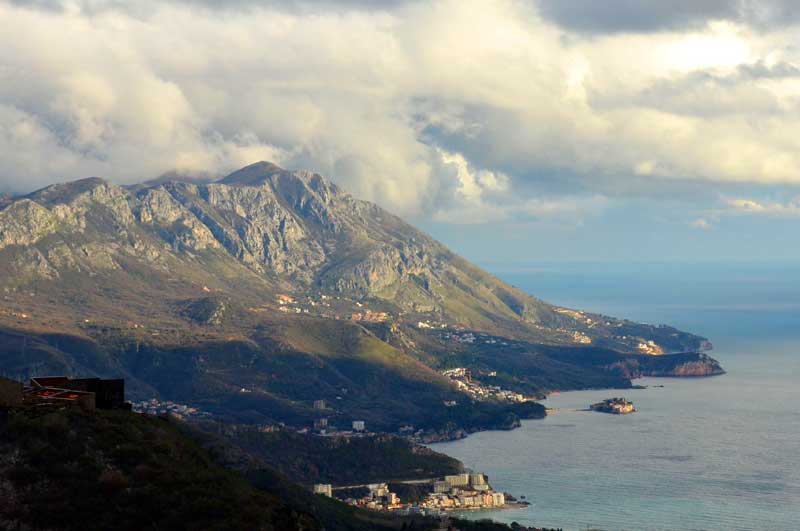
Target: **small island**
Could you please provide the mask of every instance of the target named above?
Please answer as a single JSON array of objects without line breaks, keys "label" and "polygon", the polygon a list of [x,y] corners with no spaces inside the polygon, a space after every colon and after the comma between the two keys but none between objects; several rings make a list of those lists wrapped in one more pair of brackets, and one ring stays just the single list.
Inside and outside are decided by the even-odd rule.
[{"label": "small island", "polygon": [[614,414],[629,414],[636,411],[632,402],[628,401],[624,398],[619,398],[615,397],[590,405],[590,410],[600,412]]}]

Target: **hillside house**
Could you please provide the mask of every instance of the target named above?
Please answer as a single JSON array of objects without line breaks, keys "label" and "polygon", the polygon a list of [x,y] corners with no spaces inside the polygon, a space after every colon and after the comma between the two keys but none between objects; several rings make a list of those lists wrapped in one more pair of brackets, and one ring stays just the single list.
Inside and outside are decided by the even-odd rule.
[{"label": "hillside house", "polygon": [[63,376],[55,377],[37,377],[30,380],[29,385],[25,385],[20,382],[0,377],[0,408],[56,406],[77,407],[89,411],[97,409],[121,409],[130,410],[132,405],[124,400],[124,379],[103,379],[97,378],[73,379]]},{"label": "hillside house", "polygon": [[125,402],[124,395],[124,379],[107,379],[93,378],[73,379],[62,376],[55,377],[42,377],[32,378],[30,382],[30,388],[52,388],[83,393],[90,393],[94,395],[94,401],[96,409],[130,409],[130,404]]}]

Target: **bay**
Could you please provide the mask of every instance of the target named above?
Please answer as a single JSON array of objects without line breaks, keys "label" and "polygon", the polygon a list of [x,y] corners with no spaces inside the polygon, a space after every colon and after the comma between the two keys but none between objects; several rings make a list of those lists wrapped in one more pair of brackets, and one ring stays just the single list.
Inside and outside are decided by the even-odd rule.
[{"label": "bay", "polygon": [[[768,530],[785,531],[800,529],[800,311],[800,270],[790,264],[712,264],[636,266],[603,264],[587,269],[585,264],[553,264],[518,270],[494,270],[499,276],[538,296],[563,305],[654,323],[667,323],[708,337],[716,344],[712,355],[722,363],[728,374],[704,379],[649,378],[636,381],[648,389],[619,391],[607,390],[576,391],[552,395],[543,403],[556,411],[543,420],[527,421],[517,431],[476,433],[464,440],[434,445],[435,449],[460,459],[469,467],[487,473],[494,487],[518,496],[523,494],[532,505],[525,509],[468,514],[468,518],[491,518],[500,521],[578,530],[586,529],[660,531],[697,530],[720,531]],[[620,417],[581,410],[593,402],[620,394],[636,403],[637,413]]]}]

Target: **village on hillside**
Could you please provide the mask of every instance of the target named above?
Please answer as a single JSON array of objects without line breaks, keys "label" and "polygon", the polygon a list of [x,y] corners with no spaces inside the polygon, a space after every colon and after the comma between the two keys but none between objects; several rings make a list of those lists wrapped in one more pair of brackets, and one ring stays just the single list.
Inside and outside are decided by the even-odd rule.
[{"label": "village on hillside", "polygon": [[[520,402],[534,401],[535,397],[526,396],[520,393],[501,388],[500,386],[484,384],[474,379],[471,370],[463,367],[444,370],[441,374],[449,378],[462,391],[475,400],[493,400],[522,403]],[[491,377],[496,376],[496,372],[489,372],[487,376]]]}]

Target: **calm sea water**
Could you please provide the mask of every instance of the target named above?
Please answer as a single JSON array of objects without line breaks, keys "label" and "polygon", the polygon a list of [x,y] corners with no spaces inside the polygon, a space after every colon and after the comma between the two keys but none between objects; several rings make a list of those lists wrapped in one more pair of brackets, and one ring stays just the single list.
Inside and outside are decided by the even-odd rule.
[{"label": "calm sea water", "polygon": [[[435,449],[460,459],[470,467],[488,473],[495,488],[526,497],[533,504],[527,509],[471,514],[502,521],[579,530],[589,527],[611,531],[746,530],[800,531],[800,266],[734,265],[673,266],[561,265],[517,270],[494,269],[498,275],[529,292],[556,303],[654,323],[668,323],[709,337],[715,345],[713,353],[729,374],[705,379],[644,379],[636,382],[654,387],[643,390],[569,392],[547,398],[545,405],[560,410],[543,420],[526,422],[514,432],[481,432],[461,441],[434,445]],[[592,402],[620,394],[633,401],[639,411],[633,415],[615,416],[579,411]]]}]

